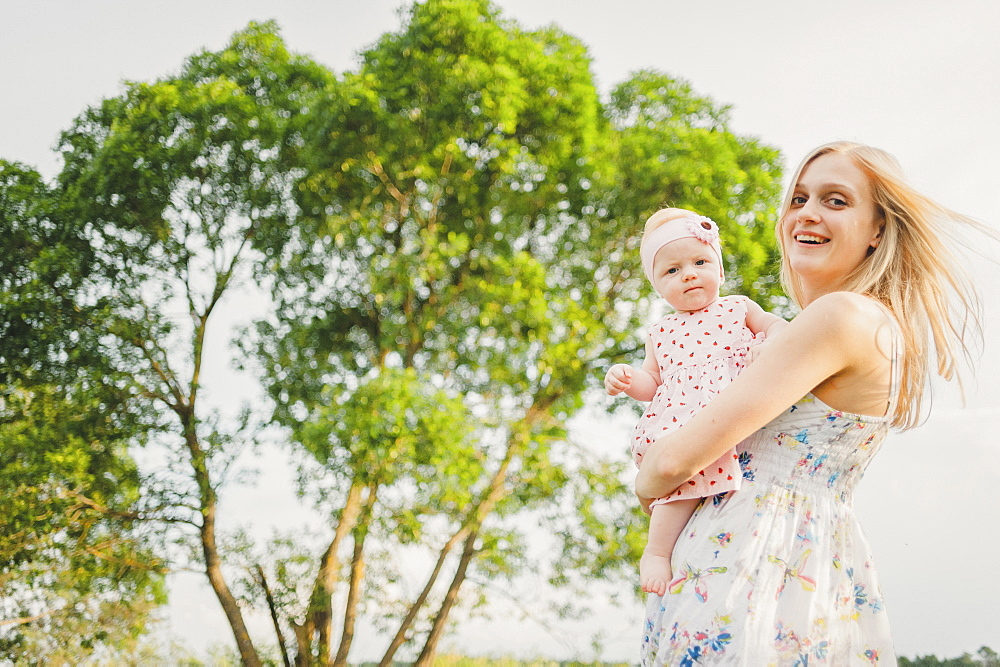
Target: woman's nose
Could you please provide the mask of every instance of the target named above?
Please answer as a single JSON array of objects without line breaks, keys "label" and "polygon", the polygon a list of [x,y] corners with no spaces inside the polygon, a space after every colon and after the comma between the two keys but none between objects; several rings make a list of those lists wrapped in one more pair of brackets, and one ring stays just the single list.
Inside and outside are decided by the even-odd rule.
[{"label": "woman's nose", "polygon": [[815,222],[819,220],[819,207],[810,200],[800,207],[797,214],[797,220],[805,222]]}]

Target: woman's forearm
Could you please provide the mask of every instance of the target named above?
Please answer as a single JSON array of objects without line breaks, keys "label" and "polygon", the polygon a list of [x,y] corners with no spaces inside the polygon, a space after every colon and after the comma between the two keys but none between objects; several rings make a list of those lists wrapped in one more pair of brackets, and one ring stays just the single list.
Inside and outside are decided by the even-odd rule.
[{"label": "woman's forearm", "polygon": [[677,466],[672,464],[677,462],[669,456],[665,456],[663,447],[658,448],[651,446],[647,451],[637,474],[635,485],[636,494],[641,497],[650,499],[665,497],[672,493],[686,480],[691,478],[689,474],[686,478]]},{"label": "woman's forearm", "polygon": [[[649,498],[665,497],[736,445],[759,427],[758,421],[767,420],[780,413],[785,406],[769,408],[775,415],[753,408],[740,415],[736,414],[737,407],[733,406],[729,418],[722,420],[712,417],[711,413],[704,419],[705,411],[696,416],[681,429],[652,443],[645,453],[636,480],[636,492],[640,497]],[[737,403],[738,397],[731,397],[729,403]],[[721,394],[713,403],[723,398]]]}]

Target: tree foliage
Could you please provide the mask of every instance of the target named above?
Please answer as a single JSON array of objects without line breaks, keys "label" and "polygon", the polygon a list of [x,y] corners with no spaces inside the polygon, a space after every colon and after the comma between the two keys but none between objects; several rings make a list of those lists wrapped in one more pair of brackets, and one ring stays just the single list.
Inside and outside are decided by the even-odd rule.
[{"label": "tree foliage", "polygon": [[904,656],[899,656],[899,665],[906,667],[959,667],[970,666],[993,667],[1000,666],[1000,657],[991,647],[983,646],[978,649],[974,655],[967,652],[956,658],[939,658],[935,655],[916,656],[913,660]]},{"label": "tree foliage", "polygon": [[57,194],[32,169],[0,160],[0,228],[7,242],[0,253],[0,310],[3,314],[0,356],[0,495],[6,502],[0,516],[0,659],[33,662],[77,660],[129,647],[146,626],[149,612],[164,599],[161,560],[153,554],[158,541],[142,522],[141,478],[126,446],[142,437],[125,395],[115,383],[103,384],[89,367],[99,356],[92,333],[80,327],[91,304],[80,300],[83,280],[91,269],[89,247],[79,229],[60,216]]},{"label": "tree foliage", "polygon": [[[303,112],[303,96],[325,83],[326,71],[287,52],[271,26],[252,25],[222,51],[193,55],[179,75],[148,83],[129,83],[121,94],[81,113],[59,141],[64,165],[47,199],[44,185],[22,169],[16,191],[34,193],[20,209],[7,206],[16,231],[38,219],[41,233],[34,238],[39,257],[35,273],[14,274],[10,287],[20,311],[9,320],[23,325],[21,330],[8,324],[12,344],[5,343],[4,357],[23,374],[32,370],[31,360],[45,353],[82,374],[81,387],[68,372],[57,377],[59,395],[81,410],[103,389],[123,406],[120,440],[136,447],[150,441],[166,448],[168,466],[141,482],[148,496],[156,497],[144,519],[191,527],[207,574],[232,626],[244,660],[258,663],[239,608],[227,588],[216,540],[216,507],[228,466],[248,435],[239,425],[228,427],[201,404],[201,376],[208,323],[225,293],[252,273],[251,256],[259,262],[288,233],[293,159],[298,147],[293,126]],[[92,344],[57,349],[32,337],[63,329],[48,326],[41,318],[55,312],[68,312],[70,340]],[[82,268],[71,250],[51,251],[45,235],[78,240],[88,264]],[[42,436],[75,452],[85,444],[45,432]],[[39,202],[49,202],[48,219],[37,213]]]},{"label": "tree foliage", "polygon": [[49,385],[9,391],[3,401],[0,423],[0,487],[5,504],[0,523],[0,654],[8,659],[46,662],[84,658],[96,650],[127,647],[145,629],[148,613],[164,600],[161,560],[152,552],[158,541],[140,520],[140,479],[112,411],[108,411],[99,398],[78,386],[73,394]]},{"label": "tree foliage", "polygon": [[[92,482],[87,499],[117,509],[116,540],[129,538],[133,519],[153,522],[192,545],[231,626],[242,662],[259,665],[263,657],[243,618],[248,605],[269,613],[285,663],[346,663],[360,616],[373,614],[391,639],[382,664],[405,657],[429,665],[455,608],[473,604],[468,585],[513,580],[531,566],[561,586],[598,578],[633,585],[642,519],[621,476],[629,465],[616,445],[600,453],[573,441],[569,427],[608,364],[638,353],[635,333],[654,303],[637,262],[642,220],[661,205],[690,207],[720,222],[730,271],[727,287],[775,305],[773,219],[781,168],[778,151],[728,128],[728,110],[663,72],[639,71],[602,98],[595,85],[586,46],[555,27],[526,31],[485,0],[429,0],[409,7],[400,31],[385,35],[361,55],[357,70],[337,74],[287,50],[273,24],[251,24],[220,51],[194,54],[176,76],[126,84],[122,93],[84,111],[61,137],[64,168],[51,186],[20,165],[6,166],[2,207],[13,244],[0,254],[4,276],[4,382],[48,378],[4,403],[10,428],[40,462],[53,458]],[[240,286],[266,291],[274,309],[244,333],[238,353],[258,374],[292,458],[303,462],[302,491],[329,520],[322,547],[285,534],[268,547],[220,534],[218,508],[234,461],[264,425],[215,413],[202,391],[207,333],[221,302]],[[528,548],[542,522],[559,543],[553,557],[536,564]],[[93,407],[86,419],[62,418],[46,430],[25,406],[33,410]],[[164,468],[141,476],[125,450],[130,446],[155,450]],[[427,563],[423,581],[403,587],[394,555]],[[127,599],[154,601],[145,591],[136,581]],[[183,565],[175,549],[159,554]]]},{"label": "tree foliage", "polygon": [[[691,207],[719,219],[734,271],[728,286],[766,300],[776,292],[771,272],[776,253],[770,227],[781,173],[777,151],[727,129],[727,109],[695,94],[688,84],[656,72],[639,72],[601,103],[584,45],[554,27],[527,32],[484,1],[433,1],[412,6],[400,32],[386,35],[362,55],[359,70],[342,74],[315,103],[305,145],[306,172],[294,191],[301,214],[296,234],[273,264],[275,315],[257,324],[253,338],[278,423],[326,470],[322,506],[329,508],[334,529],[308,606],[293,619],[302,654],[319,661],[332,652],[331,597],[338,589],[338,553],[346,566],[345,615],[336,659],[345,658],[357,614],[365,610],[364,570],[376,544],[422,545],[431,563],[421,592],[408,598],[396,587],[367,587],[372,603],[399,614],[385,664],[407,643],[418,663],[428,662],[465,582],[516,576],[525,567],[526,516],[547,516],[564,540],[563,556],[548,565],[557,584],[582,576],[631,578],[641,519],[621,478],[625,461],[607,462],[569,441],[567,425],[604,366],[637,348],[633,332],[648,312],[648,289],[636,266],[642,219],[663,204]],[[442,438],[421,425],[412,396],[436,394]],[[423,445],[384,476],[382,465],[410,447]],[[375,383],[390,390],[372,401]]]},{"label": "tree foliage", "polygon": [[106,358],[115,370],[130,371],[136,399],[147,407],[160,430],[170,466],[158,482],[165,495],[166,520],[193,528],[201,563],[234,632],[242,659],[249,664],[260,663],[239,606],[228,585],[218,544],[217,513],[219,494],[234,458],[251,437],[245,420],[229,427],[202,404],[201,379],[208,326],[222,298],[243,280],[265,280],[257,270],[268,253],[280,249],[295,213],[289,196],[301,143],[296,129],[311,92],[324,86],[328,73],[307,59],[289,54],[272,25],[251,25],[221,51],[193,55],[179,74],[151,83],[130,83],[123,94],[86,111],[63,136],[60,147],[66,162],[58,180],[66,191],[65,204],[73,217],[87,221],[88,233],[98,251],[104,280],[93,287],[106,303],[100,322],[108,333],[105,342]]}]

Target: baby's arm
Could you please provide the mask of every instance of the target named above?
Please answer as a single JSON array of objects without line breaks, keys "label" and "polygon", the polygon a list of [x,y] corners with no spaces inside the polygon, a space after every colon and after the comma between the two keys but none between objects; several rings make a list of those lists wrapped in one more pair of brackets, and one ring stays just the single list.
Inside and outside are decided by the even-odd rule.
[{"label": "baby's arm", "polygon": [[764,310],[761,306],[751,299],[747,298],[746,303],[747,314],[746,317],[746,326],[755,334],[764,333],[765,340],[769,339],[790,323],[780,317]]},{"label": "baby's arm", "polygon": [[611,367],[605,376],[605,385],[608,395],[615,396],[624,391],[630,397],[643,402],[651,401],[660,383],[659,368],[655,358],[651,339],[647,337],[646,346],[646,355],[642,365],[638,370],[626,364],[617,364]]}]

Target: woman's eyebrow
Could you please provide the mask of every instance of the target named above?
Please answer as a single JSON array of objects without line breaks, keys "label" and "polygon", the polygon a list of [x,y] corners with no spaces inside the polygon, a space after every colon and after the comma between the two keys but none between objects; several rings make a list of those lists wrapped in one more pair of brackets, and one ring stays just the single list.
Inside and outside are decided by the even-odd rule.
[{"label": "woman's eyebrow", "polygon": [[[846,184],[837,182],[828,182],[813,186],[816,190],[829,192],[830,191],[837,191],[845,194],[856,195],[855,190]],[[808,189],[800,182],[796,184],[794,189],[795,191]]]}]

